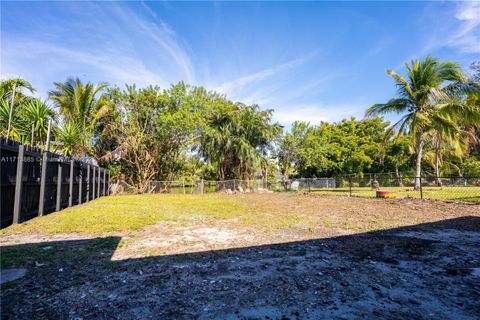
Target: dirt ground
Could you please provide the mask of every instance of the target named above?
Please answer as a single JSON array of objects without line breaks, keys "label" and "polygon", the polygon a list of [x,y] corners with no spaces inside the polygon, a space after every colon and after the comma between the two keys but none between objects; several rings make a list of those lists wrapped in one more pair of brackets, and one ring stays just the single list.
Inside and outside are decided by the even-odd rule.
[{"label": "dirt ground", "polygon": [[[388,200],[270,194],[265,195],[242,195],[237,199],[252,207],[273,197],[273,204],[255,220],[241,221],[235,218],[222,220],[198,220],[180,223],[163,222],[147,226],[140,231],[114,232],[101,235],[73,234],[14,233],[1,236],[2,268],[23,268],[27,270],[25,277],[1,285],[1,319],[352,319],[480,319],[480,206],[408,199]],[[275,211],[290,223],[268,224],[264,219],[276,219]],[[294,219],[288,218],[288,212],[296,213]]]}]

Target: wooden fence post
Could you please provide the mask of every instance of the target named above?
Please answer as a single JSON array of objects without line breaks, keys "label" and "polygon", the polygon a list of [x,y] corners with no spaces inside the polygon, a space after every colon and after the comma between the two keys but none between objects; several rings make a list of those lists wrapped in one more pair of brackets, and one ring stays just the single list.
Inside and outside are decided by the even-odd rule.
[{"label": "wooden fence post", "polygon": [[86,202],[89,202],[90,198],[90,178],[91,180],[90,173],[91,169],[89,163],[87,166],[87,170],[86,187]]},{"label": "wooden fence post", "polygon": [[81,204],[82,202],[82,185],[83,167],[81,161],[79,164],[79,191],[78,200],[78,204]]},{"label": "wooden fence post", "polygon": [[17,158],[17,162],[16,181],[15,186],[14,205],[13,220],[13,224],[18,224],[20,221],[20,204],[22,188],[23,165],[24,151],[24,147],[21,143],[19,146]]},{"label": "wooden fence post", "polygon": [[107,182],[106,191],[106,195],[109,195],[110,193],[110,171],[107,170]]},{"label": "wooden fence post", "polygon": [[39,207],[38,216],[42,216],[44,213],[45,192],[46,182],[46,176],[48,157],[48,152],[44,151],[46,152],[43,152],[42,161],[41,175],[40,186],[39,203]]},{"label": "wooden fence post", "polygon": [[97,185],[98,183],[97,190],[97,198],[100,197],[100,193],[101,179],[101,169],[102,168],[98,167],[97,178]]},{"label": "wooden fence post", "polygon": [[106,183],[107,185],[106,176],[106,171],[104,168],[103,173],[103,196],[107,195],[106,194]]},{"label": "wooden fence post", "polygon": [[70,167],[69,184],[69,191],[68,206],[70,207],[72,206],[73,198],[73,181],[74,165],[74,161],[72,158],[70,161]]},{"label": "wooden fence post", "polygon": [[61,200],[62,174],[62,161],[60,160],[58,160],[57,182],[57,186],[56,203],[56,211],[60,211],[61,205]]},{"label": "wooden fence post", "polygon": [[95,166],[92,166],[92,172],[93,170],[92,175],[92,200],[96,199],[95,198],[96,192],[95,173],[96,171]]}]

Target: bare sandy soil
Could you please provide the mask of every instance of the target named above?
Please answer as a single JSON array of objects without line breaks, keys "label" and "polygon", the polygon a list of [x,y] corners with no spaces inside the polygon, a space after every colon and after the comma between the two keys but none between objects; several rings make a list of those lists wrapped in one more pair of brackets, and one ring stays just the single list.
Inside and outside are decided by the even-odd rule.
[{"label": "bare sandy soil", "polygon": [[[7,267],[22,267],[28,270],[24,278],[1,285],[2,319],[349,319],[354,318],[377,319],[480,319],[480,206],[416,200],[378,201],[374,199],[331,198],[299,196],[306,198],[295,205],[295,213],[305,215],[301,223],[272,228],[265,224],[242,224],[236,219],[201,221],[180,224],[164,222],[148,226],[140,231],[120,232],[96,236],[80,235],[12,234],[0,238],[2,254]],[[319,216],[340,217],[346,221],[345,226],[362,225],[375,209],[384,218],[401,217],[388,221],[393,226],[374,232],[363,232],[319,222]],[[272,209],[285,207],[297,198],[278,196]],[[272,195],[243,195],[244,199],[252,203],[263,201]]]}]

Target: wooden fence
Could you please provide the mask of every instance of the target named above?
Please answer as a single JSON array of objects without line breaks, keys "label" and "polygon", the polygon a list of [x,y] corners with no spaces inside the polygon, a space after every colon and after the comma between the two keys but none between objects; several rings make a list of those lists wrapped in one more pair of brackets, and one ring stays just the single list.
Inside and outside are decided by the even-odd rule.
[{"label": "wooden fence", "polygon": [[61,210],[67,207],[87,202],[102,196],[108,195],[110,190],[110,172],[103,168],[54,153],[46,152],[0,137],[0,212],[1,220],[0,229],[13,224],[18,224],[38,216]]}]

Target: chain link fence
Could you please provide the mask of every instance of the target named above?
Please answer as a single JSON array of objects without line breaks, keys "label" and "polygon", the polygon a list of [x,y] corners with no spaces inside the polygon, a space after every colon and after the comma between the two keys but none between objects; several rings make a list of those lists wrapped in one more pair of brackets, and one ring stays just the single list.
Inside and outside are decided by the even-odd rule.
[{"label": "chain link fence", "polygon": [[[427,176],[417,177],[410,175],[380,174],[356,174],[327,178],[304,178],[284,180],[242,180],[236,179],[220,181],[186,179],[173,181],[151,181],[148,186],[148,193],[194,194],[217,193],[260,193],[283,192],[308,192],[319,194],[364,197],[383,197],[435,199],[476,203],[480,203],[480,177],[441,176],[443,177]],[[128,186],[122,188],[128,193]]]},{"label": "chain link fence", "polygon": [[476,203],[480,203],[480,177],[440,176],[442,177],[430,176],[425,176],[417,177],[410,175],[378,174],[368,174],[364,175],[349,175],[335,178],[338,186],[334,190],[322,189],[316,189],[315,192],[327,194],[333,193],[352,196],[365,197],[378,197],[387,194],[391,197],[400,198],[411,198],[434,199]]}]

